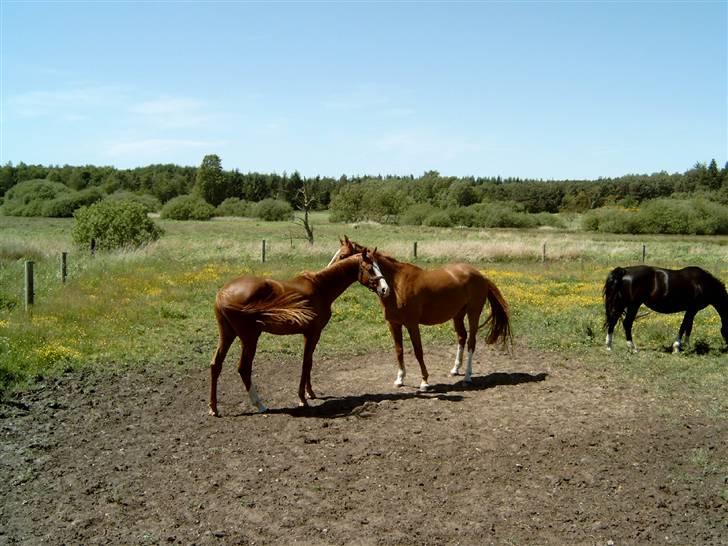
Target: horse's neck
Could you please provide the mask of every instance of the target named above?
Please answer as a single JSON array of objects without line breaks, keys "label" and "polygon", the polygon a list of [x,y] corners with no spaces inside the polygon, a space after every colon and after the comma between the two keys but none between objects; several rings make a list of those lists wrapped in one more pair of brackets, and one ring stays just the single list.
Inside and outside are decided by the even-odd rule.
[{"label": "horse's neck", "polygon": [[322,297],[329,303],[333,302],[337,298],[353,283],[357,280],[359,265],[359,260],[355,257],[352,257],[336,262],[332,265],[312,275],[314,281],[317,286]]},{"label": "horse's neck", "polygon": [[404,262],[400,262],[392,258],[384,256],[380,256],[377,262],[385,278],[396,294],[400,294],[403,284],[409,282],[405,279],[410,279],[418,273],[422,271],[418,266]]}]

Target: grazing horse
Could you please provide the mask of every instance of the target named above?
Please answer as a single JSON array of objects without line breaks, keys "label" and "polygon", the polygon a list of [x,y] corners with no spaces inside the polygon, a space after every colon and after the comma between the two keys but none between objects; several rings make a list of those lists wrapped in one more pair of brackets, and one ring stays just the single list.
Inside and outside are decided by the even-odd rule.
[{"label": "grazing horse", "polygon": [[[420,390],[428,389],[428,372],[424,362],[419,325],[436,325],[452,319],[458,340],[458,349],[454,367],[450,370],[451,375],[459,375],[466,341],[468,349],[468,358],[463,380],[469,384],[472,380],[472,359],[476,344],[476,333],[485,325],[490,326],[485,342],[491,345],[499,340],[505,344],[511,337],[508,305],[495,284],[470,265],[457,263],[433,270],[425,270],[412,264],[400,262],[391,257],[366,248],[345,238],[331,262],[362,253],[360,283],[377,292],[394,341],[398,368],[397,378],[394,385],[398,387],[403,386],[406,373],[403,356],[403,326],[407,329],[422,376]],[[491,315],[479,326],[479,319],[486,301],[491,305]],[[385,279],[390,292],[383,295],[378,287],[381,279]],[[467,315],[469,328],[467,332],[463,321]]]},{"label": "grazing horse", "polygon": [[685,335],[685,346],[689,343],[695,314],[711,304],[720,315],[722,323],[721,334],[728,344],[728,296],[725,285],[713,275],[698,267],[689,267],[679,270],[672,270],[642,265],[624,268],[618,267],[609,272],[603,290],[606,315],[605,326],[607,331],[606,342],[607,349],[611,350],[615,325],[622,318],[628,348],[633,352],[637,351],[632,338],[632,326],[639,308],[643,303],[650,309],[660,313],[668,313],[685,312],[677,337],[673,344],[673,352],[678,353],[683,347],[682,339]]},{"label": "grazing horse", "polygon": [[[238,370],[252,403],[262,413],[267,409],[259,397],[252,381],[252,365],[261,333],[266,332],[277,335],[303,334],[305,341],[302,370],[298,393],[301,407],[307,405],[305,393],[311,398],[315,398],[310,379],[314,351],[323,329],[331,318],[331,306],[334,300],[359,278],[363,254],[341,261],[315,273],[307,272],[285,281],[249,276],[237,278],[222,287],[216,295],[215,310],[219,331],[219,341],[211,362],[211,386],[209,406],[209,414],[219,416],[217,405],[217,384],[224,360],[230,346],[236,337],[240,337],[242,349]],[[387,293],[388,287],[382,278],[378,285],[378,290]]]}]

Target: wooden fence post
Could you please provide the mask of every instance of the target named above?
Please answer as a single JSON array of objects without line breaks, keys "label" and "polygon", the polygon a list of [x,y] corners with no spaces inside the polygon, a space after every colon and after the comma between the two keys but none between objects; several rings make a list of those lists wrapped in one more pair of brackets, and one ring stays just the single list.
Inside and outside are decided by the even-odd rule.
[{"label": "wooden fence post", "polygon": [[642,247],[642,263],[645,263],[646,257],[646,244],[643,244]]},{"label": "wooden fence post", "polygon": [[26,312],[29,311],[34,302],[34,281],[33,266],[34,262],[30,261],[25,261],[25,288],[24,292],[25,296],[25,308]]},{"label": "wooden fence post", "polygon": [[262,240],[261,251],[261,255],[262,263],[265,263],[266,259],[266,240],[264,239]]},{"label": "wooden fence post", "polygon": [[541,259],[542,257],[542,262],[545,263],[546,259],[546,242],[544,242],[542,246],[542,254]]},{"label": "wooden fence post", "polygon": [[416,241],[414,241],[413,246],[413,256],[415,259],[417,258],[418,242]]},{"label": "wooden fence post", "polygon": [[61,263],[60,268],[61,280],[63,284],[65,284],[67,276],[67,252],[62,252],[61,255]]}]

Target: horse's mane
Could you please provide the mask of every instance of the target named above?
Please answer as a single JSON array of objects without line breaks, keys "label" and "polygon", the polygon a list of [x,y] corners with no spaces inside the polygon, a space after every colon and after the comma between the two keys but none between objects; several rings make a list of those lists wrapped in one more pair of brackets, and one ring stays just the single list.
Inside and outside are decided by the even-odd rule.
[{"label": "horse's mane", "polygon": [[[262,301],[243,304],[233,301],[226,302],[222,307],[226,310],[230,310],[249,315],[257,315],[262,323],[281,323],[299,325],[303,325],[315,319],[317,314],[308,304],[307,300],[298,292],[286,292]],[[218,300],[225,294],[221,291],[218,295]]]},{"label": "horse's mane", "polygon": [[[383,258],[392,262],[395,264],[402,264],[407,262],[401,262],[392,256],[381,251],[377,249],[376,255],[380,258]],[[356,253],[362,253],[366,248],[371,254],[372,249],[353,241],[350,241],[350,243]]]},{"label": "horse's mane", "polygon": [[317,285],[325,281],[326,278],[338,274],[339,270],[347,266],[352,262],[347,260],[356,255],[353,255],[342,260],[336,261],[324,268],[318,271],[305,271],[296,276],[299,278],[303,278]]}]

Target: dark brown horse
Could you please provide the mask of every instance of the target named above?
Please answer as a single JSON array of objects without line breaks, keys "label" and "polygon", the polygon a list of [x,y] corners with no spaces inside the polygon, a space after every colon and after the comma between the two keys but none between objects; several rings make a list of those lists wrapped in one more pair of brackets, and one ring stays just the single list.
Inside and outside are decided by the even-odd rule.
[{"label": "dark brown horse", "polygon": [[[402,386],[406,373],[403,357],[403,327],[407,329],[422,376],[420,390],[428,389],[428,372],[424,362],[419,325],[432,325],[442,323],[452,319],[458,341],[457,356],[450,375],[459,375],[466,341],[468,349],[468,359],[463,381],[471,383],[473,354],[476,344],[476,334],[484,325],[489,327],[485,342],[491,344],[501,341],[505,344],[511,336],[508,306],[496,285],[469,264],[455,264],[432,270],[425,270],[412,264],[400,262],[389,256],[374,251],[370,252],[363,246],[351,241],[346,236],[332,261],[346,259],[362,253],[362,271],[359,281],[378,293],[395,344],[398,372],[395,386]],[[486,302],[490,303],[491,315],[479,326],[479,319]],[[383,295],[378,284],[383,277],[390,290]],[[468,321],[467,332],[463,321],[467,315]]]},{"label": "dark brown horse", "polygon": [[[310,379],[314,351],[323,329],[331,318],[331,303],[358,279],[363,256],[358,255],[331,265],[316,273],[304,273],[286,281],[249,276],[237,278],[220,289],[215,299],[215,310],[219,331],[219,341],[211,363],[211,385],[209,411],[211,415],[218,416],[217,399],[217,384],[224,360],[230,346],[236,337],[241,338],[242,350],[238,370],[252,403],[261,413],[267,409],[260,399],[252,380],[252,365],[261,333],[266,332],[277,335],[303,334],[305,341],[302,370],[298,393],[301,407],[307,405],[305,393],[311,398],[315,398]],[[380,286],[386,286],[382,279]]]},{"label": "dark brown horse", "polygon": [[624,268],[618,266],[608,274],[603,291],[606,316],[605,325],[607,332],[606,343],[607,349],[611,351],[614,327],[621,318],[622,320],[628,347],[633,353],[637,350],[632,339],[632,326],[639,308],[642,304],[659,313],[685,312],[677,337],[673,344],[673,352],[679,352],[683,347],[682,339],[685,335],[685,346],[689,343],[695,314],[711,304],[720,315],[722,322],[721,334],[728,344],[728,295],[724,284],[714,276],[699,267],[689,267],[679,270],[673,270],[643,265]]}]

